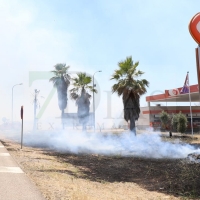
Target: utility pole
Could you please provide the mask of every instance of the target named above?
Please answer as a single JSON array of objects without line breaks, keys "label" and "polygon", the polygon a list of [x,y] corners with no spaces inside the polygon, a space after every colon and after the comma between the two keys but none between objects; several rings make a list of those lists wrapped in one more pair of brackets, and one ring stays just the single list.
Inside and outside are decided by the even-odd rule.
[{"label": "utility pole", "polygon": [[37,105],[38,99],[37,98],[40,91],[36,89],[35,88],[34,101],[34,123],[33,130],[35,131],[36,130],[37,120],[36,115]]}]

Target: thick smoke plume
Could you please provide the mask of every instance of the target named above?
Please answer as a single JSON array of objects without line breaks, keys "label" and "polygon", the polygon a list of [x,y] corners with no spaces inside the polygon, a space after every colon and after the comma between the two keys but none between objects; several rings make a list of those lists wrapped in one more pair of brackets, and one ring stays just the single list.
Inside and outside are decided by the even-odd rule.
[{"label": "thick smoke plume", "polygon": [[[132,156],[152,158],[185,158],[189,154],[195,152],[200,153],[200,149],[196,149],[192,145],[180,143],[178,141],[175,143],[167,142],[163,142],[159,134],[139,134],[135,136],[128,132],[118,135],[111,134],[93,133],[84,133],[79,131],[61,130],[59,131],[44,131],[28,133],[24,133],[24,144],[36,147],[45,147],[59,151],[65,152],[80,153],[86,153],[108,155]],[[20,141],[20,134],[17,136],[10,133],[9,134],[11,138]]]}]

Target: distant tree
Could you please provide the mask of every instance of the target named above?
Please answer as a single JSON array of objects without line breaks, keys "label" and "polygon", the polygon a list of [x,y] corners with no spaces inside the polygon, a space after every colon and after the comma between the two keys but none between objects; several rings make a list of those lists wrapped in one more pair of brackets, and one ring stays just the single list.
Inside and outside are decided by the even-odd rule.
[{"label": "distant tree", "polygon": [[[57,64],[53,67],[56,69],[52,71],[50,71],[54,73],[54,75],[49,81],[53,82],[53,86],[57,88],[58,102],[59,108],[61,111],[61,115],[62,119],[64,115],[64,110],[67,106],[67,90],[70,83],[70,77],[68,73],[67,74],[69,67],[70,66],[66,66],[66,64]],[[63,126],[64,128],[64,123]]]},{"label": "distant tree", "polygon": [[84,132],[86,129],[86,125],[88,121],[89,117],[89,112],[90,102],[89,100],[91,96],[89,93],[89,92],[93,92],[97,93],[97,90],[93,88],[93,86],[88,85],[91,84],[92,80],[92,78],[85,73],[79,72],[81,73],[77,73],[78,78],[72,78],[72,85],[74,86],[70,91],[70,97],[74,100],[76,101],[76,105],[78,106],[78,110],[77,113],[79,121],[82,125]]},{"label": "distant tree", "polygon": [[182,113],[182,112],[177,113],[179,114],[173,114],[172,118],[167,112],[163,111],[162,111],[160,115],[160,119],[163,127],[166,129],[168,128],[170,131],[170,135],[172,135],[171,130],[172,128],[177,131],[183,133],[186,131],[187,127],[187,117],[183,114]]},{"label": "distant tree", "polygon": [[125,59],[125,60],[118,63],[118,68],[113,74],[111,78],[111,80],[115,80],[118,82],[112,86],[112,92],[118,94],[118,96],[122,96],[124,108],[124,118],[127,122],[130,121],[130,131],[134,132],[135,136],[136,135],[135,124],[135,120],[138,120],[140,112],[140,96],[146,93],[147,91],[147,87],[149,86],[149,82],[145,79],[138,80],[138,76],[139,77],[145,73],[137,69],[139,62],[134,63],[131,56]]},{"label": "distant tree", "polygon": [[170,124],[171,124],[170,117],[168,113],[164,111],[162,111],[160,115],[160,118],[162,125],[165,129],[169,128]]},{"label": "distant tree", "polygon": [[178,122],[179,114],[173,114],[171,124],[173,128],[173,130],[177,131],[178,127]]},{"label": "distant tree", "polygon": [[177,113],[179,114],[173,114],[172,121],[171,119],[171,124],[174,130],[178,132],[184,133],[186,131],[187,127],[187,117],[181,112]]},{"label": "distant tree", "polygon": [[187,128],[187,118],[183,113],[179,112],[178,117],[178,123],[177,128],[178,132],[182,133],[186,133],[185,132]]}]

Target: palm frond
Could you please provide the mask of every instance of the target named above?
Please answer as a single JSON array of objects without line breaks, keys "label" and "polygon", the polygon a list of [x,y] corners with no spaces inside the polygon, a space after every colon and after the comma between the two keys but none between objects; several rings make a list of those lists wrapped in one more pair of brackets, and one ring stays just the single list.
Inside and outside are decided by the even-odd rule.
[{"label": "palm frond", "polygon": [[59,71],[66,67],[66,64],[64,63],[59,63],[54,66],[54,67],[56,71]]},{"label": "palm frond", "polygon": [[137,68],[139,64],[139,62],[136,62],[134,63],[131,56],[125,59],[125,61],[122,61],[118,63],[118,69],[113,72],[115,73],[111,76],[111,80],[113,79],[117,81],[117,83],[112,86],[112,92],[118,94],[118,96],[124,95],[128,95],[131,91],[134,95],[141,95],[147,92],[146,88],[149,86],[149,82],[145,79],[139,80],[134,78],[136,78],[140,76],[145,73],[143,71],[137,70]]},{"label": "palm frond", "polygon": [[70,98],[74,100],[78,100],[77,99],[79,96],[77,93],[73,92],[71,93],[70,94]]},{"label": "palm frond", "polygon": [[70,82],[70,76],[71,75],[67,74],[67,72],[70,66],[66,66],[66,64],[59,63],[54,66],[55,70],[50,71],[55,75],[55,76],[49,79],[50,82],[53,82],[53,84],[56,88],[59,84],[59,81],[64,78],[64,80],[67,88],[69,86]]},{"label": "palm frond", "polygon": [[[92,77],[87,75],[85,72],[79,72],[78,74],[77,72],[77,77],[72,78],[71,81],[72,79],[72,84],[74,88],[70,90],[70,93],[74,93],[75,92],[78,96],[82,96],[81,95],[83,92],[87,94],[90,95],[89,92],[93,92],[97,93],[97,90],[90,85],[92,82]],[[90,98],[89,96],[87,97]]]},{"label": "palm frond", "polygon": [[115,79],[115,80],[119,80],[122,75],[122,71],[120,70],[115,70],[115,71],[110,80]]},{"label": "palm frond", "polygon": [[85,89],[87,89],[91,92],[94,93],[92,92],[97,93],[97,90],[92,86],[87,86],[89,85],[85,86]]},{"label": "palm frond", "polygon": [[59,75],[59,72],[55,70],[50,71],[53,73],[57,76]]}]

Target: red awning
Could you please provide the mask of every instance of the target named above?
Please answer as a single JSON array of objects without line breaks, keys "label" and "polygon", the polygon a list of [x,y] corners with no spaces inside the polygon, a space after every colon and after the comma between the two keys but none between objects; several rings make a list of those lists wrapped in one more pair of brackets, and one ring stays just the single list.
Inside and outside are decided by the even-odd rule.
[{"label": "red awning", "polygon": [[[176,88],[169,90],[165,90],[165,93],[156,95],[148,96],[146,97],[146,101],[149,102],[189,102],[189,93],[184,94],[180,94],[182,87],[178,88]],[[200,101],[200,97],[198,88],[198,84],[194,85],[191,85],[190,88],[191,101],[194,102],[198,102]]]}]

